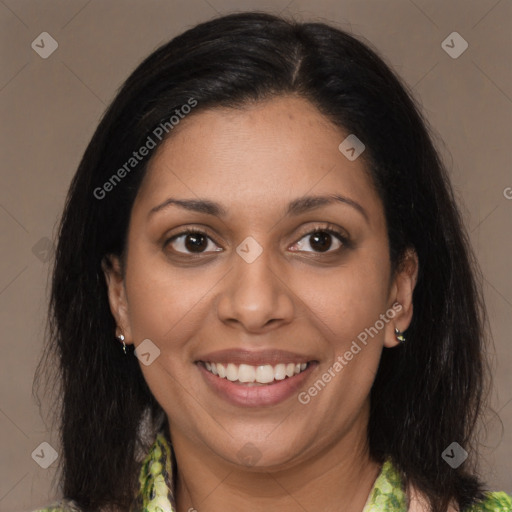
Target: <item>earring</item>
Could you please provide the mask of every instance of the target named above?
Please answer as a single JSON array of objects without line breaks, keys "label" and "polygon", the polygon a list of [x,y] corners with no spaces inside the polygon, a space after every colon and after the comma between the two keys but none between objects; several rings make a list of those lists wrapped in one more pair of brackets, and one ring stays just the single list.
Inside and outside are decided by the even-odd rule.
[{"label": "earring", "polygon": [[124,343],[125,338],[123,334],[119,334],[121,335],[117,336],[117,339],[122,342],[123,346],[123,351],[126,356],[127,353],[126,346],[125,341]]},{"label": "earring", "polygon": [[400,343],[404,343],[406,340],[407,339],[403,336],[403,332],[395,328],[395,334],[397,339]]}]

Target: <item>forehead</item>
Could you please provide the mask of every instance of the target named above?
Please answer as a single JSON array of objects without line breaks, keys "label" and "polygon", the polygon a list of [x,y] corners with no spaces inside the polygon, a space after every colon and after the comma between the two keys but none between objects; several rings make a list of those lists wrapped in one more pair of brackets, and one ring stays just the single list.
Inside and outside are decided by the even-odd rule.
[{"label": "forehead", "polygon": [[338,192],[365,203],[370,208],[380,209],[380,202],[371,183],[363,158],[350,161],[337,148],[348,134],[332,123],[305,99],[295,96],[283,96],[237,108],[215,108],[196,112],[182,120],[177,128],[159,148],[150,162],[136,202],[157,204],[170,195],[190,198],[208,197],[236,210],[269,207],[302,195]]}]

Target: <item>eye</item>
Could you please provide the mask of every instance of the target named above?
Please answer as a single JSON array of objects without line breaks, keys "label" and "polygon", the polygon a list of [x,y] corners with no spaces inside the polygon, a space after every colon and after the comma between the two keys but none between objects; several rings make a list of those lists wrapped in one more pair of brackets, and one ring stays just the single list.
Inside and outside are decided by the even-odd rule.
[{"label": "eye", "polygon": [[199,254],[210,251],[218,251],[222,250],[221,248],[213,249],[210,246],[216,246],[211,238],[203,231],[196,229],[189,229],[167,240],[165,245],[171,245],[176,252],[183,254]]},{"label": "eye", "polygon": [[[300,251],[311,252],[319,254],[324,253],[333,253],[345,246],[350,247],[349,239],[341,232],[332,227],[316,227],[314,230],[307,233],[291,247],[291,251]],[[222,248],[218,247],[212,239],[206,232],[199,229],[187,229],[187,230],[177,234],[168,239],[165,243],[165,247],[169,245],[173,248],[174,252],[181,254],[194,254],[198,255],[210,252],[215,252],[222,251]]]},{"label": "eye", "polygon": [[299,249],[291,249],[296,250],[310,252],[308,248],[312,250],[312,252],[318,253],[335,252],[344,246],[348,246],[348,239],[340,232],[332,228],[320,227],[308,233],[293,245]]}]

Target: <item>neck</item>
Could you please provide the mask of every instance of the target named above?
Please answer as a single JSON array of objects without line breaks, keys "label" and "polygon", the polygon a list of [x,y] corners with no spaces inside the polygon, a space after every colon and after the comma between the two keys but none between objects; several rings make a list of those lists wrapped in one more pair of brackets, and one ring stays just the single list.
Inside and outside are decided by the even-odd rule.
[{"label": "neck", "polygon": [[343,436],[318,450],[313,456],[282,469],[266,468],[248,468],[230,463],[211,452],[207,453],[176,430],[171,431],[178,469],[177,486],[175,492],[177,512],[189,512],[196,509],[201,512],[250,510],[254,512],[277,510],[281,512],[295,512],[299,510],[313,510],[324,512],[361,512],[380,471],[380,465],[369,457],[366,434],[368,411],[364,411]]}]

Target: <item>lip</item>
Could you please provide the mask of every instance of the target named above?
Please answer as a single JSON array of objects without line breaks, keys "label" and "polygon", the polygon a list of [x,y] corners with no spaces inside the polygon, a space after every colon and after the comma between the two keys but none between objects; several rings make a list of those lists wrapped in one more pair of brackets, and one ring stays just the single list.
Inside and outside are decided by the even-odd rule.
[{"label": "lip", "polygon": [[237,365],[246,364],[256,366],[268,364],[273,366],[284,363],[295,363],[293,364],[307,363],[315,360],[314,356],[310,355],[302,355],[292,352],[274,349],[270,349],[257,351],[252,351],[240,349],[226,349],[201,355],[197,358],[195,362],[212,362],[224,364],[232,363]]},{"label": "lip", "polygon": [[[295,395],[303,385],[318,364],[317,360],[307,359],[302,356],[295,355],[296,359],[292,360],[288,354],[286,361],[298,363],[308,362],[307,368],[299,374],[265,385],[249,386],[245,384],[239,384],[217,376],[208,371],[204,365],[203,360],[197,361],[196,365],[207,385],[215,394],[224,400],[238,407],[253,408],[277,405]],[[219,360],[220,353],[211,353],[206,360],[220,363],[229,362],[236,364],[243,364],[237,361],[233,353],[226,359],[229,355],[221,356],[225,359]],[[262,353],[253,353],[253,364],[271,364],[267,354],[266,358],[262,360]],[[287,353],[280,352],[272,364],[278,364],[284,362],[282,358]],[[246,356],[243,360],[247,365],[249,360]]]}]

